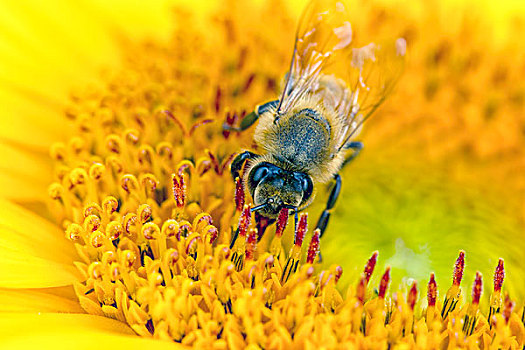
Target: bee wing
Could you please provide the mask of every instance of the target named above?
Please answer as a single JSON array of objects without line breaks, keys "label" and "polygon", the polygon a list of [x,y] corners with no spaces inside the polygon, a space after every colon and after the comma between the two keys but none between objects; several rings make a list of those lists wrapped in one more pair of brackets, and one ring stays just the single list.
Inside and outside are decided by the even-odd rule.
[{"label": "bee wing", "polygon": [[323,69],[336,51],[344,49],[352,42],[352,30],[345,7],[340,1],[326,0],[312,0],[307,6],[301,17],[297,31],[291,64],[277,111],[277,116],[284,114],[293,106],[296,101],[310,91],[316,90],[319,77]]},{"label": "bee wing", "polygon": [[[351,24],[350,16],[341,0],[311,0],[307,6],[301,17],[297,31],[292,59],[281,98],[277,109],[276,120],[282,115],[287,113],[300,98],[309,93],[314,93],[322,96],[325,106],[333,108],[340,119],[343,126],[335,136],[338,150],[342,149],[352,137],[357,136],[363,124],[383,102],[393,89],[403,70],[406,41],[401,38],[395,40],[382,38],[392,38],[393,29],[388,26],[388,21],[378,20],[373,29],[369,28],[363,33]],[[356,16],[373,15],[353,8]],[[375,40],[368,40],[365,34],[372,34]]]},{"label": "bee wing", "polygon": [[358,135],[363,124],[384,101],[394,88],[403,70],[406,47],[406,41],[402,37],[394,40],[371,42],[363,46],[350,48],[350,63],[346,62],[347,70],[345,81],[349,89],[341,99],[341,103],[336,108],[338,113],[343,119],[346,126],[339,136],[339,149],[343,148],[351,138]]}]

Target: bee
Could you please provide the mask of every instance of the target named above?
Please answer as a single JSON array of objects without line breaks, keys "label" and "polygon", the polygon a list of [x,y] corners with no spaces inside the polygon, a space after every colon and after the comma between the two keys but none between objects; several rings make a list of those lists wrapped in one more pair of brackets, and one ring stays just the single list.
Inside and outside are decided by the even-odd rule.
[{"label": "bee", "polygon": [[248,150],[238,154],[231,164],[231,172],[234,179],[238,178],[243,169],[242,181],[253,199],[257,223],[264,222],[263,228],[275,220],[283,208],[290,210],[294,213],[297,221],[297,212],[304,209],[314,200],[314,185],[334,181],[328,200],[316,226],[323,233],[326,229],[330,215],[341,190],[341,177],[339,173],[343,166],[355,158],[364,145],[355,139],[359,134],[363,124],[379,106],[393,89],[402,69],[407,43],[403,38],[357,43],[344,3],[336,1],[313,0],[306,7],[299,22],[289,70],[285,77],[280,98],[258,106],[242,120],[238,128],[228,127],[237,131],[245,130],[258,121],[254,135],[254,141],[263,152],[259,155]]}]

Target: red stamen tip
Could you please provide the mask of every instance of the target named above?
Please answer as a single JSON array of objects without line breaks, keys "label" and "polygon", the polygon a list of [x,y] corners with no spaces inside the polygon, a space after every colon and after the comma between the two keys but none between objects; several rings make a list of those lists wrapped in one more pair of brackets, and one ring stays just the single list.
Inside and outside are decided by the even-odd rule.
[{"label": "red stamen tip", "polygon": [[210,123],[214,121],[213,119],[204,119],[206,120],[202,120],[195,123],[191,126],[189,133],[190,136],[194,133],[196,129],[202,126]]},{"label": "red stamen tip", "polygon": [[180,166],[177,172],[178,176],[180,177],[184,176],[183,175],[184,170],[185,170],[190,167],[190,164],[186,162]]},{"label": "red stamen tip", "polygon": [[366,265],[365,264],[364,274],[367,285],[368,283],[375,268],[375,267],[377,260],[378,255],[378,251],[375,251],[369,259]]},{"label": "red stamen tip", "polygon": [[391,268],[389,267],[387,267],[385,272],[382,277],[381,280],[379,288],[379,293],[378,295],[379,297],[384,299],[386,294],[387,289],[390,281],[390,272]]},{"label": "red stamen tip", "polygon": [[407,297],[407,304],[413,312],[417,298],[417,284],[418,283],[414,282],[413,283]]},{"label": "red stamen tip", "polygon": [[173,190],[175,202],[178,208],[183,208],[185,205],[186,190],[186,186],[183,175],[182,174],[180,175],[172,174]]},{"label": "red stamen tip", "polygon": [[509,323],[508,322],[513,311],[515,306],[515,302],[511,300],[509,295],[510,294],[506,293],[504,302],[502,314],[507,323]]},{"label": "red stamen tip", "polygon": [[482,292],[482,274],[478,271],[476,274],[475,280],[472,289],[472,304],[479,304],[480,299]]},{"label": "red stamen tip", "polygon": [[216,227],[212,227],[208,229],[208,233],[210,238],[210,244],[213,244],[214,242],[218,237],[218,229]]},{"label": "red stamen tip", "polygon": [[247,260],[253,260],[254,258],[255,253],[257,244],[257,229],[251,229],[248,236],[245,251],[245,256]]},{"label": "red stamen tip", "polygon": [[435,280],[435,276],[433,272],[430,275],[430,279],[428,284],[427,293],[427,298],[428,306],[431,307],[435,306],[437,298],[437,284]]},{"label": "red stamen tip", "polygon": [[275,236],[277,237],[281,237],[288,223],[289,211],[287,208],[282,208],[280,211],[277,221],[277,226]]},{"label": "red stamen tip", "polygon": [[500,258],[494,274],[494,292],[500,292],[501,290],[505,275],[504,264],[504,259]]},{"label": "red stamen tip", "polygon": [[364,274],[362,274],[356,289],[356,297],[362,305],[363,304],[364,304],[366,293],[367,278],[366,277]]},{"label": "red stamen tip", "polygon": [[462,280],[465,263],[465,253],[462,249],[459,253],[458,259],[456,261],[453,276],[453,285],[459,286]]},{"label": "red stamen tip", "polygon": [[222,92],[220,86],[217,86],[215,98],[215,104],[214,102],[215,112],[217,113],[219,112],[221,108]]},{"label": "red stamen tip", "polygon": [[295,237],[294,244],[299,247],[301,247],[303,242],[304,237],[308,227],[307,226],[307,214],[303,213],[300,217],[296,232],[295,233]]},{"label": "red stamen tip", "polygon": [[207,153],[209,157],[211,162],[212,162],[214,169],[217,174],[220,174],[220,165],[217,159],[213,153],[209,150],[206,150],[206,154]]},{"label": "red stamen tip", "polygon": [[318,255],[319,251],[320,241],[319,236],[320,238],[320,229],[316,229],[313,234],[312,238],[309,245],[307,256],[307,263],[312,264],[314,263],[315,259]]},{"label": "red stamen tip", "polygon": [[236,187],[235,196],[236,210],[240,212],[243,208],[245,203],[245,195],[241,179],[240,178],[236,178]]},{"label": "red stamen tip", "polygon": [[247,232],[249,227],[251,223],[251,218],[250,205],[245,205],[242,213],[239,219],[239,236],[244,237],[246,237]]},{"label": "red stamen tip", "polygon": [[335,279],[335,283],[337,283],[341,276],[342,276],[343,270],[341,266],[336,266],[334,275]]}]

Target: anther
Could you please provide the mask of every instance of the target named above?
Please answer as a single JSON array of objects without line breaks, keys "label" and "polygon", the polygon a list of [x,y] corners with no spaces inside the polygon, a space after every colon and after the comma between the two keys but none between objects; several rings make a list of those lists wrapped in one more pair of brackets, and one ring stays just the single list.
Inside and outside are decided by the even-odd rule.
[{"label": "anther", "polygon": [[121,160],[115,156],[107,156],[105,162],[107,167],[110,168],[113,174],[120,174],[124,172],[124,166]]},{"label": "anther", "polygon": [[107,251],[102,254],[102,258],[101,261],[104,266],[108,266],[112,264],[113,263],[117,262],[117,257],[115,252],[111,251]]},{"label": "anther", "polygon": [[453,276],[453,285],[458,286],[460,285],[463,275],[464,268],[465,264],[465,253],[462,249],[459,254],[458,258],[456,261]]},{"label": "anther", "polygon": [[112,221],[107,224],[105,233],[106,233],[107,238],[113,241],[117,239],[122,235],[124,230],[122,226],[119,222],[115,221]]},{"label": "anther", "polygon": [[91,232],[95,231],[99,228],[101,223],[99,217],[95,215],[88,215],[84,220],[84,228],[87,232]]},{"label": "anther", "polygon": [[139,219],[137,215],[133,213],[129,213],[124,216],[123,223],[124,231],[129,235],[136,233],[136,229],[135,225],[136,225]]},{"label": "anther", "polygon": [[152,147],[148,145],[143,145],[139,148],[138,155],[138,160],[141,165],[150,167],[153,163],[153,158],[154,160],[155,153]]},{"label": "anther", "polygon": [[436,303],[437,297],[437,286],[434,273],[433,272],[430,274],[430,278],[427,289],[427,303],[429,307],[434,307]]},{"label": "anther", "polygon": [[48,194],[51,199],[56,200],[63,198],[64,190],[63,186],[61,184],[57,183],[52,183],[48,188]]},{"label": "anther", "polygon": [[157,154],[163,159],[167,161],[171,160],[173,156],[173,146],[171,143],[163,141],[164,142],[161,142],[157,145],[156,150]]},{"label": "anther", "polygon": [[342,267],[338,265],[338,266],[335,267],[334,272],[335,283],[337,283],[341,277],[343,273],[343,271]]},{"label": "anther", "polygon": [[91,165],[89,169],[89,177],[93,180],[100,180],[102,177],[106,169],[106,168],[103,164],[99,163],[95,163]]},{"label": "anther", "polygon": [[147,173],[149,174],[144,174],[139,177],[140,178],[140,182],[142,186],[148,194],[149,194],[156,190],[159,185],[158,181],[154,175]]},{"label": "anther", "polygon": [[119,154],[121,150],[121,142],[120,138],[116,135],[115,134],[111,134],[106,137],[106,142],[105,140],[107,150],[114,153]]},{"label": "anther", "polygon": [[359,280],[356,290],[356,297],[362,306],[363,305],[365,300],[366,294],[366,289],[367,283],[366,276],[363,274],[362,274]]},{"label": "anther", "polygon": [[152,222],[148,222],[142,226],[142,235],[148,240],[152,240],[157,239],[160,235],[160,230],[158,226],[154,223]]},{"label": "anther", "polygon": [[217,228],[216,227],[212,225],[208,225],[206,229],[206,233],[209,238],[209,243],[212,244],[217,240],[218,236],[219,233]]},{"label": "anther", "polygon": [[125,142],[129,145],[133,145],[133,146],[138,144],[140,140],[140,132],[134,129],[128,129],[124,131],[124,138]]},{"label": "anther", "polygon": [[390,272],[391,268],[387,266],[386,270],[381,279],[379,288],[378,297],[384,299],[386,294],[387,289],[390,281]]},{"label": "anther", "polygon": [[253,260],[254,258],[257,245],[257,229],[252,228],[249,233],[246,244],[245,249],[245,254],[246,260]]},{"label": "anther", "polygon": [[71,150],[73,154],[77,155],[81,153],[84,150],[85,146],[85,140],[80,137],[76,136],[74,137],[72,137],[68,144],[69,149]]},{"label": "anther", "polygon": [[364,275],[366,283],[367,285],[369,281],[377,263],[378,251],[374,251],[372,255],[365,266],[364,271]]},{"label": "anther", "polygon": [[168,219],[163,223],[161,231],[164,236],[168,238],[175,237],[179,240],[180,240],[180,229],[179,224],[176,220],[170,219]]},{"label": "anther", "polygon": [[282,208],[279,213],[278,219],[277,220],[275,237],[281,237],[287,225],[288,220],[289,216],[289,210],[286,208]]},{"label": "anther", "polygon": [[130,174],[126,174],[121,177],[120,182],[121,187],[128,193],[130,193],[138,190],[139,186],[138,180],[135,176]]},{"label": "anther", "polygon": [[83,228],[79,225],[75,223],[71,223],[73,224],[69,224],[66,230],[66,237],[72,241],[76,241],[80,239],[82,236]]},{"label": "anther", "polygon": [[72,184],[76,186],[84,184],[88,178],[88,175],[85,169],[81,168],[76,168],[71,171],[71,172],[69,177]]},{"label": "anther", "polygon": [[102,202],[102,206],[106,215],[110,215],[115,212],[118,208],[119,204],[117,199],[112,196],[108,196],[104,198]]},{"label": "anther", "polygon": [[251,216],[250,205],[245,205],[242,213],[239,219],[239,227],[238,225],[239,233],[239,237],[246,237],[248,230],[249,227],[251,223]]},{"label": "anther", "polygon": [[411,287],[407,297],[407,303],[411,311],[413,311],[417,300],[417,283],[414,281]]},{"label": "anther", "polygon": [[185,206],[186,186],[184,181],[184,177],[174,174],[172,174],[173,192],[175,201],[177,208],[181,209]]},{"label": "anther", "polygon": [[242,211],[243,206],[244,208],[245,196],[244,190],[241,179],[238,176],[235,181],[236,183],[235,197],[236,209],[238,212]]},{"label": "anther", "polygon": [[298,247],[301,247],[303,242],[304,237],[307,230],[307,218],[308,214],[304,213],[300,215],[299,223],[297,229],[295,233],[294,245]]},{"label": "anther", "polygon": [[137,212],[137,214],[140,220],[140,222],[144,224],[145,223],[149,221],[152,217],[153,211],[150,205],[146,204],[141,204],[138,209]]},{"label": "anther", "polygon": [[137,260],[137,255],[136,257],[135,253],[130,250],[125,250],[121,252],[119,257],[120,259],[119,263],[129,269],[133,267]]},{"label": "anther", "polygon": [[102,210],[100,206],[96,203],[90,203],[84,207],[84,218],[89,217],[87,216],[93,215],[97,216],[100,218]]},{"label": "anther", "polygon": [[319,236],[320,238],[320,229],[316,229],[314,232],[308,248],[308,250],[306,262],[310,264],[313,264],[319,253],[319,249],[320,241]]},{"label": "anther", "polygon": [[515,302],[511,300],[509,294],[507,293],[505,293],[505,297],[503,305],[503,309],[502,314],[506,322],[508,323],[515,306]]},{"label": "anther", "polygon": [[500,292],[502,287],[503,282],[505,277],[504,262],[505,261],[501,258],[500,258],[494,274],[494,292]]},{"label": "anther", "polygon": [[99,248],[103,246],[105,242],[105,237],[103,233],[99,231],[95,231],[91,234],[90,238],[90,242],[93,248]]},{"label": "anther", "polygon": [[167,250],[164,255],[164,260],[166,261],[167,265],[171,267],[172,268],[174,267],[179,259],[179,255],[178,251],[172,248],[171,248]]},{"label": "anther", "polygon": [[59,142],[55,142],[50,148],[50,154],[51,158],[57,161],[62,161],[66,158],[67,152],[66,147],[63,143]]},{"label": "anther", "polygon": [[478,271],[476,274],[475,280],[472,289],[472,304],[477,305],[479,304],[480,299],[482,292],[482,274]]},{"label": "anther", "polygon": [[98,280],[102,278],[103,274],[103,265],[99,262],[94,262],[90,264],[88,268],[88,275],[92,278]]}]

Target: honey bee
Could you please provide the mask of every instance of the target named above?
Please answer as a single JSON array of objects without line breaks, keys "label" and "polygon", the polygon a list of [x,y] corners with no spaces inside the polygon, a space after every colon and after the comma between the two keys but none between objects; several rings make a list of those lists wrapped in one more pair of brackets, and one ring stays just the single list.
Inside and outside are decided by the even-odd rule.
[{"label": "honey bee", "polygon": [[232,177],[236,179],[244,167],[243,184],[252,197],[257,221],[273,222],[283,208],[290,209],[297,219],[297,212],[307,207],[313,201],[315,184],[335,181],[325,208],[315,226],[323,233],[327,226],[330,215],[341,189],[341,178],[338,171],[356,156],[364,145],[354,139],[359,135],[363,124],[381,104],[392,90],[401,73],[406,49],[406,41],[402,38],[383,41],[374,41],[358,44],[344,4],[339,1],[312,0],[307,6],[298,25],[290,68],[285,77],[280,98],[257,106],[253,112],[246,116],[235,130],[243,131],[258,121],[254,135],[254,142],[263,150],[262,154],[245,151],[237,155],[231,165]]}]

